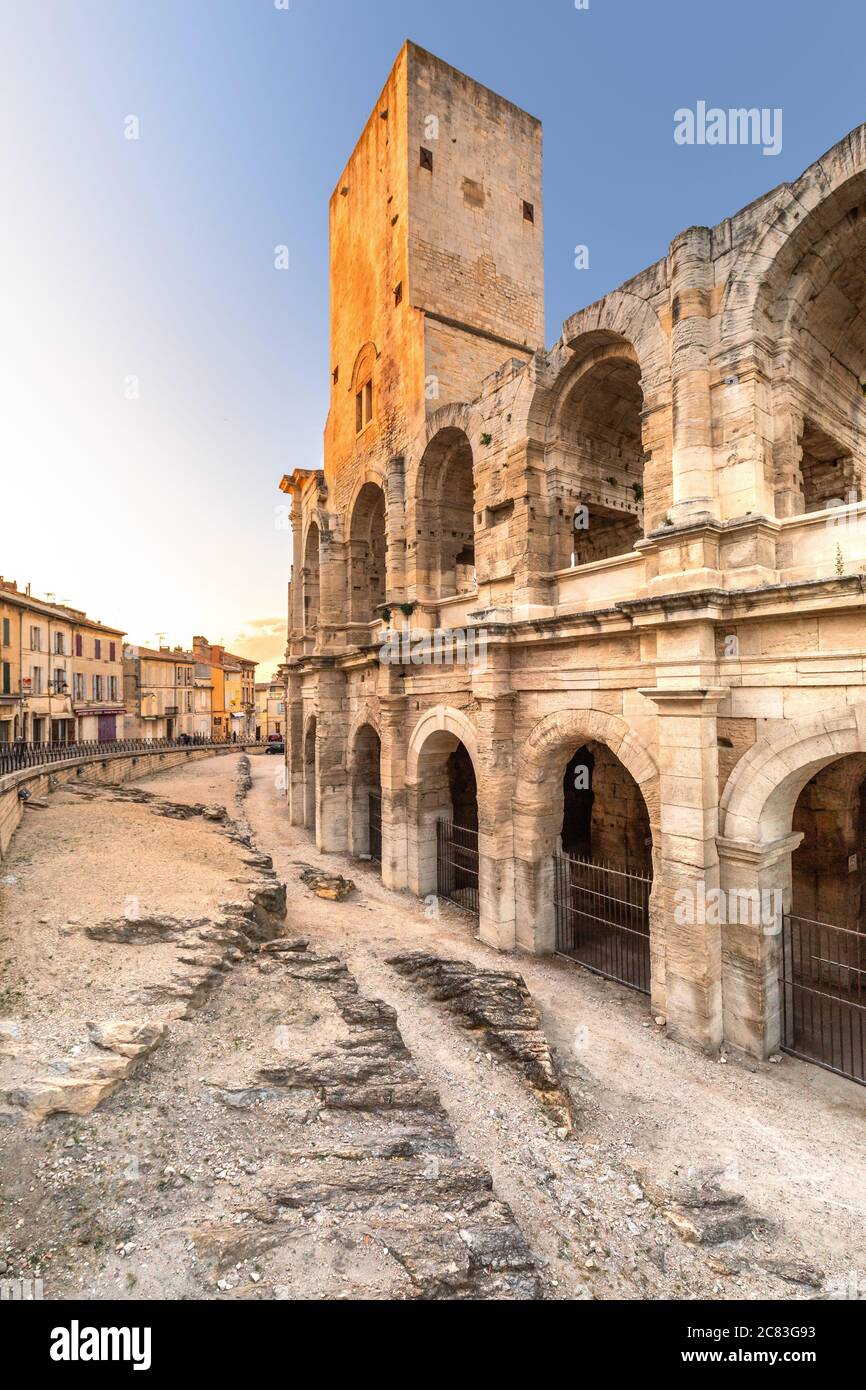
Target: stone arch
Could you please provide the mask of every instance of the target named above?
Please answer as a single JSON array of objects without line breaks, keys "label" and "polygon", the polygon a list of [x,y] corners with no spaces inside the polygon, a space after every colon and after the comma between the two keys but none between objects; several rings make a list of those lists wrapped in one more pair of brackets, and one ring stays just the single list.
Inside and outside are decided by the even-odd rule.
[{"label": "stone arch", "polygon": [[303,565],[301,574],[304,634],[314,633],[318,625],[320,602],[320,530],[316,519],[311,519],[308,525],[303,544]]},{"label": "stone arch", "polygon": [[347,743],[349,824],[348,829],[349,852],[359,857],[378,857],[381,863],[381,846],[379,856],[374,856],[371,832],[371,797],[378,797],[381,805],[381,769],[382,747],[379,727],[371,712],[366,708],[352,722]]},{"label": "stone arch", "polygon": [[725,1037],[730,1043],[760,1057],[773,1056],[781,1042],[780,941],[779,911],[792,911],[792,854],[803,837],[793,830],[793,817],[802,791],[819,772],[849,755],[866,754],[866,704],[865,700],[839,714],[793,720],[781,734],[760,740],[743,756],[733,770],[721,798],[719,849],[721,886],[726,903],[754,901],[762,918],[768,905],[777,922],[776,931],[741,923],[725,926],[722,981]]},{"label": "stone arch", "polygon": [[535,952],[552,952],[555,945],[553,862],[563,818],[563,776],[570,759],[582,745],[598,744],[607,749],[630,776],[644,805],[652,839],[653,887],[650,904],[651,950],[653,994],[659,996],[664,976],[664,944],[660,909],[659,840],[661,808],[658,768],[648,750],[622,718],[599,710],[562,709],[545,716],[532,730],[522,749],[516,775],[513,799],[513,834],[517,944]]},{"label": "stone arch", "polygon": [[[637,541],[662,522],[672,502],[672,438],[669,340],[651,306],[635,295],[617,291],[567,321],[561,343],[549,354],[530,407],[535,428],[543,433],[549,471],[555,476],[553,562],[557,568],[630,552]],[[588,509],[588,526],[573,528],[577,507]]]},{"label": "stone arch", "polygon": [[756,847],[773,845],[790,835],[794,809],[801,792],[814,775],[833,762],[850,754],[866,752],[866,704],[865,700],[837,716],[820,716],[792,721],[782,734],[757,742],[740,760],[731,774],[721,800],[722,835],[725,840],[746,842]]},{"label": "stone arch", "polygon": [[439,428],[426,430],[426,443],[414,473],[414,534],[411,545],[414,555],[416,591],[419,597],[430,599],[446,598],[473,591],[475,587],[475,452],[467,427],[466,408],[447,407],[437,413]]},{"label": "stone arch", "polygon": [[406,765],[408,875],[410,889],[421,897],[436,894],[438,889],[437,858],[437,824],[440,819],[450,819],[453,813],[449,781],[449,759],[458,754],[462,746],[468,755],[475,778],[477,809],[482,806],[481,774],[476,731],[465,714],[450,707],[438,706],[422,715],[409,738]]},{"label": "stone arch", "polygon": [[741,345],[753,341],[757,330],[757,314],[766,283],[789,263],[788,274],[809,235],[810,216],[824,206],[824,217],[839,209],[841,192],[843,201],[862,198],[866,176],[866,126],[866,122],[852,131],[805,171],[794,183],[784,185],[769,197],[774,201],[749,246],[743,249],[725,286],[722,301],[720,343]]},{"label": "stone arch", "polygon": [[565,710],[550,713],[535,726],[523,747],[518,766],[514,795],[515,855],[528,860],[533,860],[550,851],[549,834],[538,822],[539,816],[550,815],[550,785],[552,777],[561,775],[566,750],[572,752],[583,743],[596,742],[605,745],[625,767],[640,790],[647,808],[650,826],[655,835],[660,825],[660,797],[658,771],[649,752],[621,718],[598,710]]},{"label": "stone arch", "polygon": [[480,786],[481,774],[476,730],[466,715],[454,708],[442,705],[429,710],[418,720],[411,734],[407,751],[406,768],[406,786],[417,785],[419,777],[419,761],[424,745],[431,736],[437,732],[449,733],[466,747],[472,760]]},{"label": "stone arch", "polygon": [[368,475],[358,481],[347,515],[349,614],[352,621],[362,623],[374,622],[380,607],[386,602],[387,582],[388,521],[386,497],[380,477],[371,470]]}]

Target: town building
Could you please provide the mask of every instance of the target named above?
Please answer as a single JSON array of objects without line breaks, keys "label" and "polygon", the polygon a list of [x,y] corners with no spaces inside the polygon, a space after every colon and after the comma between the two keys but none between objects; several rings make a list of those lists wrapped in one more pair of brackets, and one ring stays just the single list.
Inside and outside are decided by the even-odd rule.
[{"label": "town building", "polygon": [[0,714],[0,739],[40,743],[69,743],[96,740],[113,741],[118,738],[123,713],[123,631],[88,618],[82,610],[36,598],[11,581],[0,579],[0,608],[2,647]]},{"label": "town building", "polygon": [[195,674],[196,663],[194,655],[179,648],[161,648],[157,650],[131,646],[126,649],[124,665],[125,702],[126,706],[125,737],[152,740],[175,739],[181,736],[191,737],[198,732],[197,722]]},{"label": "town building", "polygon": [[204,636],[197,636],[192,640],[198,678],[209,680],[211,691],[212,736],[218,741],[243,741],[254,738],[256,705],[255,696],[255,678],[257,663],[228,653],[222,645],[209,643]]},{"label": "town building", "polygon": [[255,736],[257,740],[266,741],[285,737],[286,726],[285,703],[285,688],[282,682],[274,678],[271,682],[260,683],[255,686],[257,712],[256,717]]},{"label": "town building", "polygon": [[569,319],[551,350],[544,349],[541,128],[537,120],[410,43],[403,49],[331,200],[331,393],[323,471],[299,468],[281,484],[292,500],[293,567],[288,650],[288,813],[327,851],[379,856],[386,885],[454,900],[477,915],[481,939],[504,950],[558,953],[647,993],[672,1036],[715,1052],[723,1043],[765,1059],[782,1047],[860,1080],[866,1079],[862,993],[866,915],[866,125],[850,133],[801,175],[718,224],[684,230],[658,262]]}]

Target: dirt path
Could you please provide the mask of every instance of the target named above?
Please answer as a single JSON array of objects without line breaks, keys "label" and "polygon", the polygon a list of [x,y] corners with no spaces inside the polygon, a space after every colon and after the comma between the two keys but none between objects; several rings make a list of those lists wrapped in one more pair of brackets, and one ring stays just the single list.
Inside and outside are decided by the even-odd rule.
[{"label": "dirt path", "polygon": [[[203,762],[140,784],[156,802],[59,793],[19,831],[0,884],[0,1091],[24,1090],[38,1068],[63,1075],[79,1056],[97,1055],[86,1024],[118,1017],[157,1022],[177,981],[205,978],[203,998],[172,1012],[167,1037],[92,1115],[55,1115],[32,1128],[14,1103],[0,1106],[0,1277],[41,1275],[46,1297],[289,1298],[533,1297],[562,1298],[809,1298],[855,1287],[863,1265],[865,1096],[858,1088],[787,1058],[778,1066],[722,1064],[668,1042],[639,997],[557,961],[502,957],[475,941],[468,918],[444,904],[438,918],[411,896],[386,892],[371,866],[318,855],[306,834],[288,827],[276,759],[252,757],[252,790],[239,802],[237,758]],[[538,1005],[577,1113],[574,1138],[563,1138],[524,1078],[387,959],[415,949],[496,971],[519,968]],[[275,876],[288,884],[284,937],[271,945],[239,900]],[[123,914],[132,899],[139,919],[166,914],[184,920],[181,930],[106,941],[88,933]],[[299,881],[299,861],[350,874],[359,892],[343,903],[324,903]],[[700,1201],[675,1211],[733,1220],[732,1239],[696,1246],[670,1205],[700,1193]],[[224,805],[237,826],[163,815],[165,803]],[[700,1185],[708,1170],[722,1174],[715,1186]]]},{"label": "dirt path", "polygon": [[[597,1297],[803,1297],[810,1289],[767,1274],[760,1261],[788,1266],[802,1261],[845,1289],[865,1277],[862,1233],[866,1212],[866,1092],[830,1074],[788,1058],[776,1065],[714,1060],[668,1041],[650,1018],[646,999],[562,962],[519,956],[513,959],[543,1012],[545,1027],[577,1105],[577,1146],[558,1143],[525,1090],[500,1066],[479,1053],[456,1023],[384,963],[398,950],[421,949],[499,970],[504,958],[475,940],[469,919],[445,903],[433,920],[417,899],[385,890],[370,864],[342,863],[359,888],[358,897],[337,905],[317,902],[297,880],[293,863],[299,859],[334,870],[335,856],[318,856],[306,833],[288,827],[281,795],[268,768],[254,761],[254,788],[247,807],[258,840],[288,884],[289,912],[302,914],[308,930],[344,956],[364,989],[394,1003],[416,1061],[440,1091],[464,1149],[484,1161],[560,1288],[574,1295],[577,1280]],[[686,1247],[653,1208],[636,1199],[635,1174],[645,1174],[649,1185],[687,1181],[690,1170],[721,1170],[724,1189],[743,1194],[750,1208],[771,1222],[769,1235],[709,1250]]]}]

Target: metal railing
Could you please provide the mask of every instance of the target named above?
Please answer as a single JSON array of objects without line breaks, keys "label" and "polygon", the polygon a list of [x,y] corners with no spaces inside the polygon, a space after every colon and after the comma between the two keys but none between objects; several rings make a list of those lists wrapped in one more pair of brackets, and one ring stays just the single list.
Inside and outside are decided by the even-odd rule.
[{"label": "metal railing", "polygon": [[231,738],[215,739],[199,735],[189,735],[171,739],[122,739],[102,742],[98,741],[28,743],[19,741],[0,745],[0,776],[32,767],[78,758],[97,758],[119,754],[143,754],[204,748],[246,747],[255,746],[255,739],[235,740]]},{"label": "metal railing", "polygon": [[444,897],[477,916],[480,912],[478,831],[455,825],[451,820],[442,819],[437,822],[437,882],[439,895]]},{"label": "metal railing", "polygon": [[370,793],[368,813],[369,817],[369,849],[371,860],[381,865],[382,859],[382,798],[380,793]]},{"label": "metal railing", "polygon": [[631,872],[591,860],[560,853],[554,856],[554,889],[556,952],[577,961],[593,972],[646,994],[650,993],[651,981],[649,905],[652,886],[652,876]]},{"label": "metal railing", "polygon": [[783,1050],[866,1086],[866,937],[864,933],[786,914],[783,919],[781,960],[782,1044]]}]

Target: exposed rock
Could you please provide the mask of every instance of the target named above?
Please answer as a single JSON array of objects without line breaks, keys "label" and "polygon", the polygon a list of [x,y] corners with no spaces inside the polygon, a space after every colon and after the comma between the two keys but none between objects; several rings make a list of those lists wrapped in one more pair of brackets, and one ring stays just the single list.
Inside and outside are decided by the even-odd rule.
[{"label": "exposed rock", "polygon": [[137,945],[157,944],[179,938],[190,932],[206,928],[210,925],[209,919],[184,920],[169,916],[148,916],[139,918],[122,918],[104,922],[84,929],[85,934],[93,940],[120,944]]},{"label": "exposed rock", "polygon": [[747,1206],[742,1195],[725,1191],[719,1184],[719,1171],[690,1171],[685,1182],[666,1184],[653,1183],[641,1174],[641,1185],[647,1199],[660,1208],[665,1218],[683,1239],[693,1244],[712,1245],[742,1240],[757,1230],[767,1231],[769,1222]]},{"label": "exposed rock", "polygon": [[333,875],[307,865],[300,865],[302,871],[299,876],[302,882],[310,888],[318,897],[328,901],[343,901],[356,891],[356,886],[353,881],[347,879],[340,875]]},{"label": "exposed rock", "polygon": [[758,1262],[758,1267],[779,1279],[792,1284],[818,1289],[823,1287],[826,1276],[824,1272],[803,1262],[797,1261],[771,1260],[763,1260]]},{"label": "exposed rock", "polygon": [[139,1024],[127,1021],[115,1020],[102,1024],[88,1024],[88,1030],[91,1041],[100,1049],[116,1053],[128,1058],[137,1058],[151,1051],[163,1041],[168,1031],[166,1025],[157,1023]]},{"label": "exposed rock", "polygon": [[505,1057],[525,1077],[559,1128],[571,1132],[573,1119],[570,1101],[560,1083],[550,1049],[542,1029],[540,1014],[521,975],[512,971],[486,971],[468,962],[443,959],[421,952],[410,952],[393,957],[388,961],[399,973],[416,981],[438,1002],[442,1002],[459,1017],[465,1028],[482,1032],[484,1047]]},{"label": "exposed rock", "polygon": [[217,805],[203,807],[202,815],[203,819],[209,822],[225,822],[227,815],[226,808]]},{"label": "exposed rock", "polygon": [[102,1040],[98,1045],[106,1048],[110,1037],[114,1043],[106,1057],[77,1059],[70,1063],[65,1073],[39,1077],[33,1082],[8,1095],[7,1099],[22,1107],[29,1122],[35,1125],[55,1112],[86,1116],[116,1091],[120,1084],[132,1074],[139,1062],[161,1042],[166,1033],[165,1027],[117,1022],[105,1025],[98,1031]]}]

